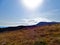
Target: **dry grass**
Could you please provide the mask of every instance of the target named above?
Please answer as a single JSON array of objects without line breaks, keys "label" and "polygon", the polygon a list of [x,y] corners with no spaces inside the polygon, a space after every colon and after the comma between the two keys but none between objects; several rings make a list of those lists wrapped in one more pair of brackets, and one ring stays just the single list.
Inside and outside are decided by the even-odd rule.
[{"label": "dry grass", "polygon": [[0,45],[60,45],[60,24],[55,24],[53,25],[41,26],[42,27],[38,26],[31,29],[30,28],[26,29],[22,29],[14,31],[6,32],[0,33]]}]

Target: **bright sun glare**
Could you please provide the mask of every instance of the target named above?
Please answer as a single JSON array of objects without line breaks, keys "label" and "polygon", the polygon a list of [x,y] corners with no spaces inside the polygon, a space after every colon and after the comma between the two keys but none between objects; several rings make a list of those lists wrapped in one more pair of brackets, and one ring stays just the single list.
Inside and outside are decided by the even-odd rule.
[{"label": "bright sun glare", "polygon": [[44,0],[21,0],[23,5],[29,10],[35,10],[37,7],[42,5],[43,1]]}]

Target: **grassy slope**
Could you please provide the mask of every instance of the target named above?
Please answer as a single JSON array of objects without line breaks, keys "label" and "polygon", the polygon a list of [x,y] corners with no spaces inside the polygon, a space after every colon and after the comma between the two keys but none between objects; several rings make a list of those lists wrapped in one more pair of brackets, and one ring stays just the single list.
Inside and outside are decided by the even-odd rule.
[{"label": "grassy slope", "polygon": [[[46,45],[60,45],[60,24],[53,24],[55,25],[50,25],[39,27],[41,26],[38,26],[34,28],[30,29],[31,28],[17,30],[15,31],[6,32],[0,33],[0,45],[40,45],[41,42],[41,45],[45,45],[46,42]],[[45,44],[42,44],[43,43]]]}]

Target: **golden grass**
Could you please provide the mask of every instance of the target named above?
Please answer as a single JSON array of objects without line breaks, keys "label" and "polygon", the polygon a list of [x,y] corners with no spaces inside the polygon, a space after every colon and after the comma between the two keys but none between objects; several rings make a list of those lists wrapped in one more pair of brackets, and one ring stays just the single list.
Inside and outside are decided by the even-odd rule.
[{"label": "golden grass", "polygon": [[[26,29],[22,29],[13,31],[0,33],[0,45],[60,45],[60,24],[55,24],[53,25],[41,26],[42,27],[38,26],[37,27],[30,29],[31,28]],[[42,41],[43,44],[41,44]]]}]

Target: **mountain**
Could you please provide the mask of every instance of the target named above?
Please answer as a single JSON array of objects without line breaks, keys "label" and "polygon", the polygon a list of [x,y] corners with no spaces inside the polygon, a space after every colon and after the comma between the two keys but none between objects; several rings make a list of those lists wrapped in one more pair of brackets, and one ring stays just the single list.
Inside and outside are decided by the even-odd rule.
[{"label": "mountain", "polygon": [[[39,23],[37,24],[39,25],[28,26],[24,26],[10,27],[4,28],[0,28],[0,45],[60,45],[60,23],[54,23],[48,22],[49,23],[45,22],[41,22]],[[51,25],[49,24],[51,23]],[[43,25],[43,26],[42,27],[42,25]]]},{"label": "mountain", "polygon": [[39,23],[35,25],[25,26],[17,26],[13,27],[1,26],[0,31],[1,32],[12,31],[21,29],[25,29],[30,28],[28,29],[40,26],[43,26],[55,24],[59,24],[59,22],[39,22]]},{"label": "mountain", "polygon": [[36,25],[38,26],[49,25],[56,24],[60,23],[60,22],[40,22]]}]

